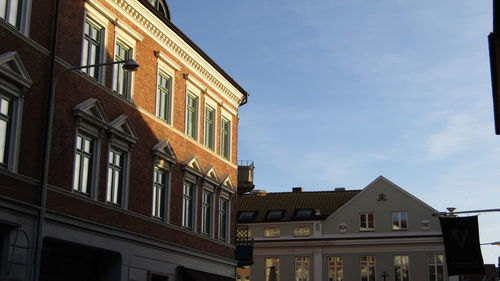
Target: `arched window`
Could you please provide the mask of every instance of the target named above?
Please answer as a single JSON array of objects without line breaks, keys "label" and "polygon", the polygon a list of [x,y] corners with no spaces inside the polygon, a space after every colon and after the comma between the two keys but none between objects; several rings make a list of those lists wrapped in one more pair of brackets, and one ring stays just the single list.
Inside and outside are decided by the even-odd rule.
[{"label": "arched window", "polygon": [[167,2],[164,0],[149,0],[150,3],[163,15],[168,19],[170,19],[170,15]]}]

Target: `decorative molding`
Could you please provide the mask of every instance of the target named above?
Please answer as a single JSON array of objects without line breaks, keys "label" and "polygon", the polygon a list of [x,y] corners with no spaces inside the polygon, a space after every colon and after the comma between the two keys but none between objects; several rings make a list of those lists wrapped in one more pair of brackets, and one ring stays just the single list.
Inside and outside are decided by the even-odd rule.
[{"label": "decorative molding", "polygon": [[172,54],[185,63],[185,65],[195,72],[209,84],[222,92],[235,107],[238,107],[244,98],[243,94],[212,66],[187,43],[164,23],[159,19],[150,11],[145,8],[142,4],[135,0],[106,0],[112,5],[119,10],[165,48],[170,50]]}]

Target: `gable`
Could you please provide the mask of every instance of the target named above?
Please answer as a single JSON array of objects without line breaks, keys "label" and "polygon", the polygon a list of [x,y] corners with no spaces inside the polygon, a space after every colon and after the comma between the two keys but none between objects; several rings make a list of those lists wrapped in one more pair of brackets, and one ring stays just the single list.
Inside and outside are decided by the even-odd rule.
[{"label": "gable", "polygon": [[74,115],[77,117],[82,118],[89,122],[102,128],[106,128],[108,125],[108,119],[105,113],[97,99],[93,98],[90,98],[77,105],[73,109]]},{"label": "gable", "polygon": [[[408,231],[398,233],[421,232],[421,231],[432,232],[440,232],[438,218],[432,215],[439,212],[433,208],[382,176],[380,176],[367,186],[363,190],[335,212],[328,219],[324,230],[331,233],[337,233],[339,229],[339,224],[347,225],[347,231],[361,233],[359,227],[359,221],[360,213],[373,213],[375,217],[375,232],[388,232],[397,233],[392,230],[392,213],[401,212],[406,212],[408,215]],[[429,221],[431,225],[431,229],[424,229],[423,226],[424,221]]]},{"label": "gable", "polygon": [[14,82],[18,83],[27,88],[31,86],[33,82],[30,76],[20,58],[17,52],[7,52],[0,55],[0,73]]},{"label": "gable", "polygon": [[219,178],[215,169],[213,166],[209,166],[206,170],[204,177],[205,179],[210,181],[215,184],[218,183],[219,179]]},{"label": "gable", "polygon": [[203,170],[196,156],[192,156],[189,160],[185,161],[183,165],[185,169],[197,175],[198,176],[202,176],[203,174]]},{"label": "gable", "polygon": [[[156,144],[152,149],[152,153],[157,159],[155,160],[159,165],[164,159],[172,164],[176,164],[177,158],[173,149],[169,141],[167,140],[162,140]],[[165,165],[161,165],[159,166],[163,166]]]},{"label": "gable", "polygon": [[138,139],[137,135],[134,130],[132,125],[128,119],[128,117],[124,115],[121,115],[117,117],[117,118],[110,122],[110,131],[114,134],[115,134],[124,139],[132,143],[136,143]]}]

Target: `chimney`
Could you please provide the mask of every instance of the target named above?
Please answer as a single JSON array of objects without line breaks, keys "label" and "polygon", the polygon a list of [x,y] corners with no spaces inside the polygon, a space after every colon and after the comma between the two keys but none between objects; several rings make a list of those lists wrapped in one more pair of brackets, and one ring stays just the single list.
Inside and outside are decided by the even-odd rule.
[{"label": "chimney", "polygon": [[297,193],[299,193],[303,191],[303,188],[301,187],[293,187],[292,190],[292,192]]},{"label": "chimney", "polygon": [[337,187],[333,190],[336,191],[346,191],[346,188],[344,187]]}]

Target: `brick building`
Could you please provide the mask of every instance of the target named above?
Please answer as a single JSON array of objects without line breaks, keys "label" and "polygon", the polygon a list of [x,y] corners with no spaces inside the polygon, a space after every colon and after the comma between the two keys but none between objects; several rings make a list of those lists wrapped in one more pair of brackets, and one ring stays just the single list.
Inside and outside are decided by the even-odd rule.
[{"label": "brick building", "polygon": [[[162,0],[8,0],[0,2],[0,165],[0,280],[233,280],[236,262],[234,234],[236,205],[238,108],[247,102],[247,92],[171,22],[167,2]],[[138,72],[126,72],[118,64],[70,70],[79,66],[118,62],[134,59],[140,66]]]},{"label": "brick building", "polygon": [[358,280],[366,281],[385,280],[407,281],[411,280],[430,281],[459,280],[455,277],[448,278],[444,258],[444,248],[438,216],[433,216],[439,212],[385,178],[380,176],[362,190],[347,190],[341,187],[331,191],[307,192],[295,187],[292,192],[265,193],[257,191],[241,195],[238,200],[238,229],[248,228],[247,232],[253,239],[253,265],[238,269],[237,281],[269,281],[273,266],[277,281],[289,280],[314,281],[327,280],[331,281]]}]

